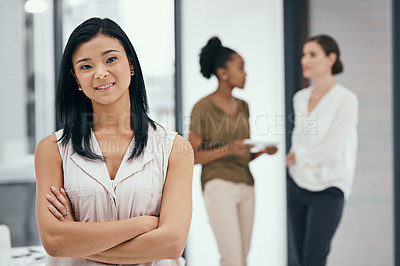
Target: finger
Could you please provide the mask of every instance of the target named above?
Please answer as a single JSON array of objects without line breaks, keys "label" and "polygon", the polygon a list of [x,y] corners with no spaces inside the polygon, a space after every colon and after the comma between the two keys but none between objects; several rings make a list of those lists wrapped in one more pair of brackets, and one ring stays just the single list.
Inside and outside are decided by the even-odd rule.
[{"label": "finger", "polygon": [[72,218],[72,221],[75,221],[72,208],[71,205],[68,195],[65,190],[61,187],[60,190],[61,194],[62,194],[65,201],[64,206],[66,207],[67,211],[70,215],[66,216],[64,216],[64,218],[66,221],[70,221]]},{"label": "finger", "polygon": [[56,208],[60,213],[66,213],[67,211],[67,210],[63,204],[59,202],[60,201],[56,198],[48,194],[46,194],[46,197],[49,202],[53,204],[51,205]]},{"label": "finger", "polygon": [[60,221],[64,221],[64,218],[60,212],[52,205],[48,205],[48,208],[51,213]]},{"label": "finger", "polygon": [[62,195],[63,195],[65,199],[68,199],[68,196],[66,192],[63,188],[60,188],[60,191]]},{"label": "finger", "polygon": [[271,146],[270,149],[271,151],[275,152],[279,149],[275,146]]},{"label": "finger", "polygon": [[53,186],[51,188],[54,194],[60,203],[67,209],[67,208],[69,205],[68,197],[67,197],[65,192],[62,188],[59,190]]},{"label": "finger", "polygon": [[58,199],[63,198],[63,196],[60,192],[56,187],[52,186],[51,189],[53,193],[57,198]]}]

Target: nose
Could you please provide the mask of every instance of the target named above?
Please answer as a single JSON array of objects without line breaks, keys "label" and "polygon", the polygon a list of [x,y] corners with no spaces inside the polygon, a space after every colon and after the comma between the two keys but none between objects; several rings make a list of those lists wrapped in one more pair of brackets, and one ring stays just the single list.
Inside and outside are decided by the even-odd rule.
[{"label": "nose", "polygon": [[95,79],[103,79],[107,77],[108,75],[108,74],[107,70],[103,67],[98,67],[95,73]]}]

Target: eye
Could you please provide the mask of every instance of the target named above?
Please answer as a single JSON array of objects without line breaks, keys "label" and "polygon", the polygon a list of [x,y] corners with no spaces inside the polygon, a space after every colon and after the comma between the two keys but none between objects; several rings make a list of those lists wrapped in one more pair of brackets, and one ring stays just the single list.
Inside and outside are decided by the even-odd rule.
[{"label": "eye", "polygon": [[92,66],[88,65],[84,65],[80,66],[81,71],[82,70],[86,70],[92,68]]},{"label": "eye", "polygon": [[317,55],[313,52],[310,53],[311,57],[315,57]]},{"label": "eye", "polygon": [[110,63],[115,61],[117,58],[118,57],[111,57],[107,59],[106,63]]}]

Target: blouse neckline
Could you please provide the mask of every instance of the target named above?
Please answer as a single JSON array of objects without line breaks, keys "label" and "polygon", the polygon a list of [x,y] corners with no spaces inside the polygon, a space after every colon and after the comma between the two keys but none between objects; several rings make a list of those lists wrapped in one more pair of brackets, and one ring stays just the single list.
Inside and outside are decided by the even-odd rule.
[{"label": "blouse neckline", "polygon": [[306,110],[307,116],[309,116],[316,112],[325,101],[329,98],[332,93],[336,88],[338,86],[337,82],[333,87],[329,89],[327,93],[321,98],[311,111],[309,111],[309,105],[312,93],[314,90],[315,89],[314,86],[310,87],[310,91],[308,97],[306,106]]},{"label": "blouse neckline", "polygon": [[[109,179],[110,180],[114,181],[118,175],[125,160],[126,162],[128,155],[128,154],[131,150],[131,148],[134,143],[134,141],[135,137],[133,136],[127,149],[125,152],[123,157],[119,165],[116,173],[113,179],[111,177],[109,170],[105,161],[102,162],[107,170],[107,172]],[[91,131],[92,137],[94,144],[97,148],[101,156],[104,158],[103,154],[101,150],[100,145],[92,129]]]},{"label": "blouse neckline", "polygon": [[234,115],[232,115],[228,113],[225,111],[220,107],[208,96],[207,96],[204,98],[211,102],[212,105],[218,110],[224,114],[229,116],[231,118],[237,118],[239,115],[241,106],[240,102],[241,103],[239,99],[235,98],[235,100],[238,104],[238,109],[237,107],[236,114]]}]

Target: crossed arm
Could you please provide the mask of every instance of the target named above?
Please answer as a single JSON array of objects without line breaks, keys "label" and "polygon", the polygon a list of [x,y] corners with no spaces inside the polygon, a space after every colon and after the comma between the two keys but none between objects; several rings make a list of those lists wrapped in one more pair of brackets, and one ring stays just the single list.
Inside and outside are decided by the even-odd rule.
[{"label": "crossed arm", "polygon": [[[288,154],[286,159],[288,168],[289,167],[296,163],[302,165],[306,164],[314,166],[324,164],[328,162],[335,162],[341,155],[341,149],[346,141],[351,140],[351,136],[356,133],[358,121],[359,105],[357,98],[347,98],[342,103],[340,107],[337,111],[332,122],[329,126],[328,132],[326,134],[323,141],[316,146],[304,148],[297,144],[297,139],[295,135],[292,135],[292,145],[291,150]],[[296,120],[294,125],[297,125]]]},{"label": "crossed arm", "polygon": [[[38,145],[35,156],[35,164],[37,180],[37,195],[36,206],[39,231],[44,246],[49,255],[59,257],[82,257],[102,262],[124,264],[139,263],[163,259],[175,259],[180,257],[185,245],[190,225],[192,208],[192,199],[191,195],[192,189],[193,154],[190,144],[180,136],[176,137],[169,160],[169,164],[163,194],[160,217],[143,216],[111,222],[89,223],[68,221],[68,216],[63,217],[60,205],[50,204],[46,194],[52,196],[54,202],[59,202],[58,197],[63,194],[58,190],[51,191],[51,187],[63,187],[62,161],[59,154],[55,136],[53,135],[42,140]],[[66,202],[61,204],[66,209],[70,208]]]}]

